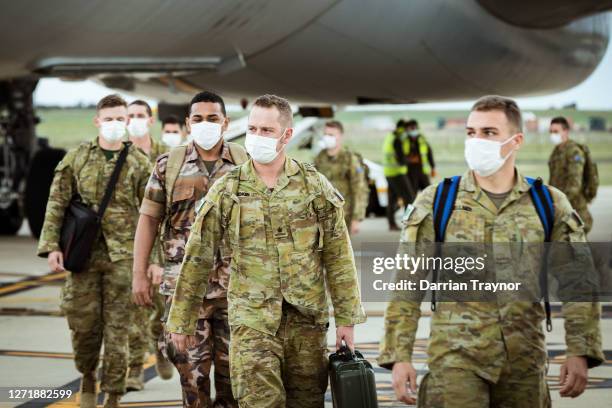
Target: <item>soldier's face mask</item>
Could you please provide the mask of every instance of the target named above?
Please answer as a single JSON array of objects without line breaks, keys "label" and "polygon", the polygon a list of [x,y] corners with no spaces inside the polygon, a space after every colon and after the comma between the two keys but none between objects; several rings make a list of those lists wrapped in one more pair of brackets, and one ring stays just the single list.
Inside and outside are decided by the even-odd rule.
[{"label": "soldier's face mask", "polygon": [[551,133],[550,136],[551,143],[555,144],[553,145],[558,145],[562,143],[563,140],[561,134],[557,133]]},{"label": "soldier's face mask", "polygon": [[515,135],[503,142],[494,141],[481,138],[474,137],[466,139],[465,144],[465,159],[470,169],[474,171],[479,175],[483,177],[487,177],[497,172],[514,151],[510,151],[505,157],[501,157],[501,148],[515,138]]},{"label": "soldier's face mask", "polygon": [[221,137],[222,129],[221,124],[204,121],[192,124],[191,125],[191,136],[195,142],[198,145],[205,150],[209,150],[213,148],[219,141]]},{"label": "soldier's face mask", "polygon": [[329,135],[324,135],[322,138],[322,145],[323,145],[325,149],[334,149],[337,145],[337,141],[335,136]]},{"label": "soldier's face mask", "polygon": [[100,122],[100,135],[107,141],[111,143],[121,140],[125,134],[126,128],[125,122],[116,120],[106,121]]},{"label": "soldier's face mask", "polygon": [[178,146],[181,142],[181,134],[177,133],[174,133],[166,132],[162,134],[161,139],[164,144],[170,147],[174,147]]},{"label": "soldier's face mask", "polygon": [[255,161],[262,164],[266,164],[272,162],[278,155],[284,146],[284,144],[281,145],[281,149],[277,152],[277,146],[280,140],[282,140],[285,134],[286,130],[285,130],[280,138],[267,137],[258,135],[253,133],[247,133],[245,141],[245,147],[248,153],[252,158]]},{"label": "soldier's face mask", "polygon": [[130,136],[134,137],[139,138],[143,137],[149,133],[148,119],[144,118],[131,118],[129,124],[127,127],[128,133],[129,131]]}]

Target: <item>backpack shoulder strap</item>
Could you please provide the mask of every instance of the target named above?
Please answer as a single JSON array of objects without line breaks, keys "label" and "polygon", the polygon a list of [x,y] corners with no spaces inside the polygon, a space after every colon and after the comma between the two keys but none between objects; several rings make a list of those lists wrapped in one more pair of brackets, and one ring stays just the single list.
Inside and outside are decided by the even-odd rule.
[{"label": "backpack shoulder strap", "polygon": [[[314,207],[318,217],[325,207],[326,198],[324,194],[319,173],[313,164],[296,161],[302,173],[308,195],[315,194],[314,203]],[[320,218],[325,218],[321,216]]]},{"label": "backpack shoulder strap", "polygon": [[172,200],[174,185],[179,175],[186,155],[187,145],[182,145],[171,149],[168,155],[168,160],[166,166],[165,178],[166,198],[166,208],[169,208]]},{"label": "backpack shoulder strap", "polygon": [[[554,223],[554,204],[552,197],[548,188],[539,177],[537,179],[526,177],[527,182],[531,185],[530,194],[532,201],[545,231],[545,243],[551,242],[552,230]],[[551,309],[548,290],[548,247],[546,244],[544,248],[545,253],[539,280],[546,314],[546,327],[548,332],[552,331]]]},{"label": "backpack shoulder strap", "polygon": [[554,203],[548,187],[543,182],[541,178],[533,179],[535,178],[526,177],[527,182],[531,185],[530,194],[532,201],[545,231],[545,242],[551,242],[552,231],[554,223]]},{"label": "backpack shoulder strap", "polygon": [[230,142],[226,142],[228,146],[230,155],[235,165],[239,165],[244,163],[248,160],[248,156],[245,149],[241,146],[235,143]]},{"label": "backpack shoulder strap", "polygon": [[119,178],[122,169],[127,159],[130,149],[132,143],[128,141],[129,142],[123,142],[124,146],[120,153],[117,161],[114,168],[109,180],[106,186],[105,192],[101,201],[99,205],[98,211],[98,215],[99,219],[102,219],[107,207],[110,202],[112,195]]},{"label": "backpack shoulder strap", "polygon": [[461,176],[454,176],[449,178],[445,178],[442,182],[437,185],[433,210],[434,220],[435,238],[436,242],[444,242],[445,232],[453,210],[458,191]]},{"label": "backpack shoulder strap", "polygon": [[329,217],[325,212],[328,198],[329,200],[330,198],[333,205],[342,207],[344,202],[338,192],[337,196],[331,197],[326,196],[321,179],[322,174],[318,172],[316,168],[313,164],[296,161],[299,167],[303,177],[307,193],[310,196],[314,195],[312,201],[317,221],[317,227],[319,232],[318,247],[319,251],[323,248],[324,244],[325,231],[322,223]]},{"label": "backpack shoulder strap", "polygon": [[236,166],[229,171],[225,176],[227,179],[223,193],[222,200],[222,204],[223,210],[221,216],[223,228],[227,230],[233,206],[236,202],[240,182],[241,166]]}]

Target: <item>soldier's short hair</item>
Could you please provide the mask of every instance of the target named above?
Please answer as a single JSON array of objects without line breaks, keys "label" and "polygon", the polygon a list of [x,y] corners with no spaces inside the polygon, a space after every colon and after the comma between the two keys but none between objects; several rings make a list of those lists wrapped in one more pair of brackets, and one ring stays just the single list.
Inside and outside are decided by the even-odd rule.
[{"label": "soldier's short hair", "polygon": [[340,122],[336,120],[330,120],[325,123],[325,127],[328,127],[337,129],[342,133],[344,133],[344,128],[341,122]]},{"label": "soldier's short hair", "polygon": [[152,117],[153,115],[152,110],[150,106],[146,101],[142,100],[138,99],[140,100],[135,100],[130,103],[129,103],[128,107],[134,105],[141,106],[145,107],[147,113],[149,117]]},{"label": "soldier's short hair", "polygon": [[405,122],[405,124],[406,127],[414,127],[418,128],[419,126],[417,120],[413,119],[411,119]]},{"label": "soldier's short hair", "polygon": [[128,107],[127,103],[120,95],[116,94],[112,94],[104,97],[97,103],[96,108],[96,113],[103,109],[116,107],[121,106]]},{"label": "soldier's short hair", "polygon": [[192,99],[190,103],[190,111],[193,104],[206,102],[215,103],[219,104],[222,112],[225,117],[226,115],[226,109],[224,101],[222,97],[215,93],[208,91],[204,91],[195,95]]},{"label": "soldier's short hair", "polygon": [[522,115],[520,109],[514,100],[506,97],[495,95],[488,95],[480,98],[473,104],[471,111],[480,111],[484,112],[493,111],[500,111],[504,112],[510,124],[516,131],[521,132],[523,128],[522,123]]},{"label": "soldier's short hair", "polygon": [[184,123],[179,120],[177,116],[173,115],[168,115],[163,119],[161,124],[162,128],[167,124],[176,124],[180,126],[182,128],[184,125]]},{"label": "soldier's short hair", "polygon": [[275,108],[279,111],[280,117],[280,122],[284,127],[289,128],[293,126],[293,115],[291,107],[288,101],[284,98],[275,95],[269,94],[264,95],[260,96],[255,100],[254,105],[255,106],[267,108]]},{"label": "soldier's short hair", "polygon": [[564,130],[566,130],[570,129],[570,125],[568,120],[565,117],[559,116],[552,119],[550,124],[557,124],[561,125]]}]

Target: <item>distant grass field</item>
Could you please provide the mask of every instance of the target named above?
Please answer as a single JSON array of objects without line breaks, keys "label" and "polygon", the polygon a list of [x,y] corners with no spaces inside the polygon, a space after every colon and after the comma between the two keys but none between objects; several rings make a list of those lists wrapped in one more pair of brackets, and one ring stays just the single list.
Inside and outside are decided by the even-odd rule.
[{"label": "distant grass field", "polygon": [[[450,119],[467,117],[468,112],[458,111],[412,111],[408,112],[339,112],[337,118],[345,124],[347,143],[370,160],[380,162],[382,157],[381,146],[386,132],[373,129],[367,125],[367,118],[382,117],[393,122],[402,117],[406,118],[410,117],[418,120],[433,149],[440,177],[461,174],[466,169],[463,158],[463,149],[464,133],[462,129],[436,130],[436,124],[439,118],[446,118]],[[52,146],[70,148],[85,140],[95,137],[96,133],[92,123],[95,111],[86,109],[40,109],[36,112],[42,120],[37,129],[39,136],[48,137]],[[518,162],[520,170],[527,175],[548,178],[548,158],[553,147],[548,140],[548,133],[526,133],[526,142],[520,153]],[[588,132],[582,131],[571,134],[573,138],[588,145],[598,165],[601,185],[612,185],[612,132]],[[549,117],[564,115],[569,117],[582,128],[586,128],[590,117],[603,117],[610,128],[612,124],[612,111],[600,111],[552,110],[550,111],[532,111],[539,117]],[[313,156],[309,150],[291,151],[292,156],[309,161]],[[160,135],[159,122],[153,130],[154,136]],[[245,114],[241,113],[229,114],[236,119]]]}]

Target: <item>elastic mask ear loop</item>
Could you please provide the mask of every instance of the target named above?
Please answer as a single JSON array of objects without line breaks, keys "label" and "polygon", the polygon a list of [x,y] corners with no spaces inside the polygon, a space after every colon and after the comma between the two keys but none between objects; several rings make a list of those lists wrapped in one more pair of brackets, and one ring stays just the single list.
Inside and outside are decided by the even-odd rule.
[{"label": "elastic mask ear loop", "polygon": [[[502,143],[500,146],[500,154],[501,152],[501,147],[505,145],[514,139],[517,135],[516,134],[510,138]],[[503,158],[504,162],[510,157],[515,150],[513,149]]]},{"label": "elastic mask ear loop", "polygon": [[[282,133],[280,138],[278,140],[277,144],[281,141],[284,136],[285,136],[287,128],[285,128],[285,129]],[[281,144],[282,148],[276,152],[279,154],[285,149],[286,145],[287,144],[283,143]]]}]

